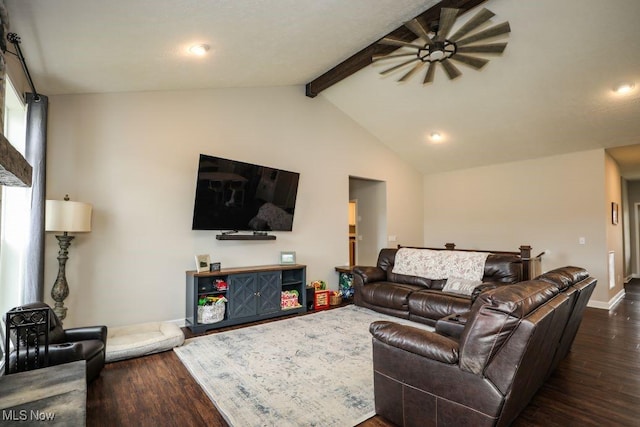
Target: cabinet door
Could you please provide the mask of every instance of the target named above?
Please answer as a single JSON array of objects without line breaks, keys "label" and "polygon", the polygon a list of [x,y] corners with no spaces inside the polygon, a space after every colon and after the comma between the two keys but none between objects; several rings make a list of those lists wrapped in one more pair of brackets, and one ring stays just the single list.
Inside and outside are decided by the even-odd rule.
[{"label": "cabinet door", "polygon": [[238,318],[242,317],[255,316],[257,309],[257,300],[256,296],[257,288],[256,274],[252,273],[250,274],[236,274],[229,276],[228,302],[229,318]]},{"label": "cabinet door", "polygon": [[257,314],[264,314],[277,312],[281,310],[281,292],[282,288],[281,281],[281,272],[270,272],[266,273],[260,273],[257,275],[258,285],[258,295],[257,302],[258,300]]}]

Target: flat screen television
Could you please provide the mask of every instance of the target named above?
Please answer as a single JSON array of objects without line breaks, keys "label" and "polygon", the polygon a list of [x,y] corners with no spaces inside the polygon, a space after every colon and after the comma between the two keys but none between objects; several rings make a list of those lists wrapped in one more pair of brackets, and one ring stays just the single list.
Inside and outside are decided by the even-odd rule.
[{"label": "flat screen television", "polygon": [[299,173],[201,154],[199,160],[193,217],[192,230],[263,231],[292,231],[299,176]]}]

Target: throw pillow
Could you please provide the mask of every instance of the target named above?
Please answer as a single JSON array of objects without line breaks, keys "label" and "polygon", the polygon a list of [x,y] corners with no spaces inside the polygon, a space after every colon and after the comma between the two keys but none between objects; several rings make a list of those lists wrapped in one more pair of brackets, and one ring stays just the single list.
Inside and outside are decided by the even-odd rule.
[{"label": "throw pillow", "polygon": [[482,281],[474,280],[470,280],[459,278],[449,277],[447,281],[442,290],[444,292],[458,294],[467,296],[471,296],[474,289],[482,283]]}]

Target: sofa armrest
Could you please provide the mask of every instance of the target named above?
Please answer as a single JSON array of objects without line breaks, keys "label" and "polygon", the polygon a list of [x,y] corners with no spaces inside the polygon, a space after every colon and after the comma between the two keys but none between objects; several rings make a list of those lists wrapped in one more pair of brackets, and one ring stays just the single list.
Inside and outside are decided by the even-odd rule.
[{"label": "sofa armrest", "polygon": [[386,276],[386,272],[382,269],[378,267],[370,266],[355,266],[353,269],[353,274],[357,277],[359,277],[362,284],[365,285],[369,283],[385,280]]},{"label": "sofa armrest", "polygon": [[82,343],[76,342],[67,342],[69,343],[53,344],[49,345],[48,349],[49,361],[49,365],[52,366],[75,361],[84,360],[83,346]]},{"label": "sofa armrest", "polygon": [[475,301],[480,294],[486,291],[494,289],[500,286],[503,286],[510,285],[510,283],[485,282],[475,287],[471,295],[471,299],[472,303]]},{"label": "sofa armrest", "polygon": [[410,326],[387,321],[376,321],[371,324],[369,329],[374,338],[388,345],[446,364],[457,364],[459,359],[459,350],[458,343],[454,340],[430,331]]},{"label": "sofa armrest", "polygon": [[435,329],[436,333],[450,337],[455,339],[459,339],[463,332],[466,324],[467,318],[466,319],[467,313],[463,314],[454,314],[444,317],[436,321]]},{"label": "sofa armrest", "polygon": [[107,326],[93,326],[91,327],[86,327],[72,328],[64,330],[65,337],[65,341],[72,342],[80,341],[85,340],[99,340],[106,344],[107,336]]}]

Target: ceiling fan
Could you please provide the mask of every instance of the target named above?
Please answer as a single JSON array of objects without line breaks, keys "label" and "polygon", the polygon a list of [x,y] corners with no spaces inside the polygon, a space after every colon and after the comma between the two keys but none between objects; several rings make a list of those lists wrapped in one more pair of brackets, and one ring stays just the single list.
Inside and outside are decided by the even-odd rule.
[{"label": "ceiling fan", "polygon": [[412,56],[413,58],[381,71],[380,75],[386,75],[402,69],[412,64],[412,68],[397,80],[403,83],[416,73],[424,66],[428,66],[422,84],[433,82],[437,63],[441,64],[449,79],[454,79],[460,76],[461,72],[451,61],[456,61],[480,70],[489,60],[469,54],[501,54],[508,43],[474,44],[474,43],[509,33],[510,29],[509,23],[505,22],[474,33],[474,30],[496,15],[485,7],[463,25],[453,34],[449,36],[460,9],[442,7],[439,20],[426,27],[417,18],[403,24],[419,39],[411,42],[390,37],[382,38],[378,43],[384,45],[395,46],[406,50],[402,53],[373,54],[373,61],[377,61]]}]

